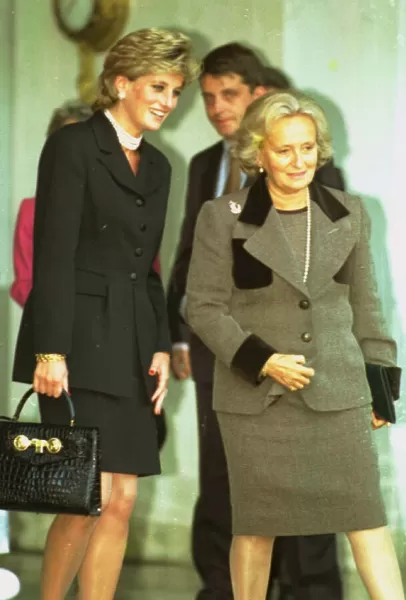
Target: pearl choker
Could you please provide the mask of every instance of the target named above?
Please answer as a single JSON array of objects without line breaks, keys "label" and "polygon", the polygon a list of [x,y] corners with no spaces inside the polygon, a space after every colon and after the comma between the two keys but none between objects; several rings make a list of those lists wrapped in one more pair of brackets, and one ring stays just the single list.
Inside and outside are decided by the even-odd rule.
[{"label": "pearl choker", "polygon": [[137,137],[130,135],[115,119],[109,110],[105,110],[104,113],[106,117],[110,122],[114,129],[117,135],[120,145],[127,149],[132,150],[137,150],[139,147],[144,136]]}]

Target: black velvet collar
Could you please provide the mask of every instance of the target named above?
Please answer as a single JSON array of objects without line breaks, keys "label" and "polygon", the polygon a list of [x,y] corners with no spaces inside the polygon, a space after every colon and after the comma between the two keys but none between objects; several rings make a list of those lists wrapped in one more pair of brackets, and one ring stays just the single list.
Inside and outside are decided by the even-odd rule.
[{"label": "black velvet collar", "polygon": [[246,201],[238,220],[244,223],[253,225],[262,226],[264,223],[273,205],[266,184],[265,177],[264,175],[260,175],[249,189]]},{"label": "black velvet collar", "polygon": [[350,214],[348,209],[324,186],[314,180],[310,185],[310,195],[312,200],[318,204],[321,209],[333,223]]},{"label": "black velvet collar", "polygon": [[[273,205],[272,200],[267,187],[264,173],[254,181],[248,192],[247,199],[238,220],[244,223],[261,227],[264,223]],[[327,188],[314,181],[310,185],[310,193],[312,201],[316,202],[321,209],[333,223],[350,214],[348,210],[336,197],[331,194]]]}]

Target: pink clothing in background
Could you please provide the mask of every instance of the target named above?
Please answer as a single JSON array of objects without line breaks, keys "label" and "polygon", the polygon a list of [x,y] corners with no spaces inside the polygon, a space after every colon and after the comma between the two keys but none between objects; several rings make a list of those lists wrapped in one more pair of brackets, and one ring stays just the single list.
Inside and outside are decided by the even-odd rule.
[{"label": "pink clothing in background", "polygon": [[160,261],[159,254],[155,259],[153,263],[153,268],[160,276],[161,274]]},{"label": "pink clothing in background", "polygon": [[35,198],[27,198],[21,201],[14,234],[13,249],[14,281],[10,290],[10,295],[20,306],[24,306],[32,286],[33,239],[34,216],[35,204]]},{"label": "pink clothing in background", "polygon": [[[14,235],[13,250],[14,280],[10,290],[10,295],[20,306],[24,306],[30,292],[32,285],[33,242],[34,215],[35,209],[35,198],[26,198],[21,202],[17,217]],[[159,257],[156,258],[152,266],[156,272],[160,274],[160,264]]]}]

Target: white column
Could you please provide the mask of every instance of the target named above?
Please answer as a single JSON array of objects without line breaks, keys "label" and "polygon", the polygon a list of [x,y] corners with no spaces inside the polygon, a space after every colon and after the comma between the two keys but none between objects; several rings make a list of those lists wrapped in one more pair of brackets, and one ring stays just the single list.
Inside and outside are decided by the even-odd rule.
[{"label": "white column", "polygon": [[[12,62],[12,0],[3,0],[0,4],[0,94],[0,163],[1,167],[0,180],[0,415],[8,413],[8,405],[7,401],[9,389],[8,356],[8,313],[9,309],[8,290],[10,279],[9,259],[10,233],[10,197],[11,119]],[[9,551],[8,521],[6,512],[0,510],[0,554]]]}]

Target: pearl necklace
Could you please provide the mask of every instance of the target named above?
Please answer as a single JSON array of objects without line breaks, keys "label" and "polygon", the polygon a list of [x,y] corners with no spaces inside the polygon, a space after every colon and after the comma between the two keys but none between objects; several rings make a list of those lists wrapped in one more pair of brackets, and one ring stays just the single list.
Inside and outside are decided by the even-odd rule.
[{"label": "pearl necklace", "polygon": [[309,188],[307,188],[307,220],[306,239],[305,262],[304,272],[303,277],[303,283],[307,282],[309,272],[311,255],[311,232],[312,228],[311,207],[311,202]]},{"label": "pearl necklace", "polygon": [[109,110],[105,110],[104,113],[105,115],[112,125],[117,135],[120,145],[127,149],[132,150],[137,150],[141,143],[143,136],[137,137],[130,135],[115,119]]}]

